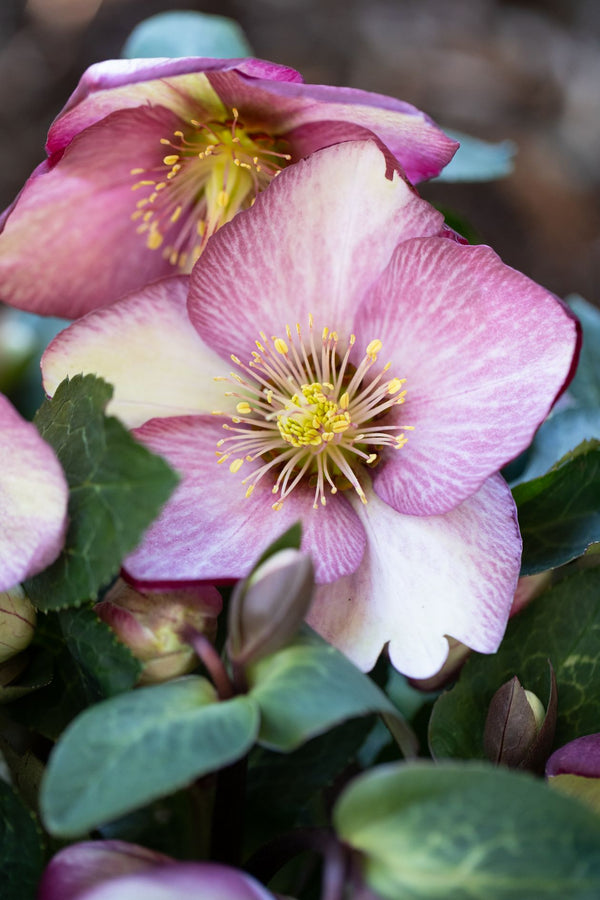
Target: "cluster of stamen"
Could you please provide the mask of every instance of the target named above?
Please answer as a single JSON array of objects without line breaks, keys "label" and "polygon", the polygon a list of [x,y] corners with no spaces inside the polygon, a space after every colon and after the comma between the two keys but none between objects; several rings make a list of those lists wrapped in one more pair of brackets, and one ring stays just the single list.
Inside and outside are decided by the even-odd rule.
[{"label": "cluster of stamen", "polygon": [[164,257],[184,271],[189,271],[202,252],[210,235],[227,222],[240,210],[251,206],[257,195],[291,160],[290,154],[283,151],[283,142],[263,132],[252,132],[240,125],[238,109],[233,108],[231,118],[221,122],[189,120],[185,131],[176,129],[171,138],[161,138],[160,144],[169,149],[159,165],[152,169],[135,168],[130,171],[133,176],[143,176],[132,185],[132,191],[141,191],[144,195],[137,203],[131,219],[138,222],[136,231],[145,237],[147,247],[154,250],[161,248]]},{"label": "cluster of stamen", "polygon": [[[227,462],[232,473],[238,472],[245,462],[262,461],[243,481],[248,498],[260,480],[270,472],[274,478],[272,493],[279,496],[272,509],[280,509],[284,500],[300,482],[306,479],[315,487],[313,508],[326,505],[326,494],[352,487],[366,504],[366,494],[358,476],[363,466],[374,467],[386,449],[400,449],[407,441],[406,433],[413,427],[386,422],[385,415],[405,401],[404,379],[388,376],[389,362],[371,377],[371,370],[383,345],[380,340],[370,341],[358,365],[352,365],[350,358],[356,339],[352,334],[342,355],[337,332],[324,328],[320,340],[315,338],[311,315],[308,336],[304,339],[300,326],[296,324],[296,335],[286,325],[286,339],[261,333],[251,360],[245,365],[236,355],[231,358],[238,370],[216,380],[234,383],[237,389],[224,394],[237,400],[236,412],[223,427],[229,434],[218,442],[216,453],[220,464]],[[213,415],[226,416],[223,411],[213,411]]]}]

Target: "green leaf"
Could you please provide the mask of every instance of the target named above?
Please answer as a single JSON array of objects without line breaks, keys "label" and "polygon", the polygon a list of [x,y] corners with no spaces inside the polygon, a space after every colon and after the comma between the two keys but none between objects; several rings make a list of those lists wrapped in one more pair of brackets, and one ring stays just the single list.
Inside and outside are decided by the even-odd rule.
[{"label": "green leaf", "polygon": [[583,337],[581,352],[577,371],[573,380],[569,386],[569,394],[574,398],[578,405],[598,409],[600,405],[600,311],[582,298],[578,296],[572,296],[566,299],[569,305],[581,322]]},{"label": "green leaf", "polygon": [[51,833],[66,837],[76,836],[189,784],[194,779],[228,765],[243,756],[254,743],[258,730],[258,709],[250,698],[243,696],[217,703],[214,689],[206,679],[190,676],[160,685],[139,689],[110,699],[89,708],[77,718],[65,732],[51,755],[41,795],[41,809],[44,822]]},{"label": "green leaf", "polygon": [[118,641],[114,633],[107,624],[100,620],[92,608],[82,607],[78,609],[68,609],[59,613],[59,619],[65,640],[69,650],[89,680],[97,700],[115,695],[131,689],[136,683],[142,671],[142,665],[125,645]]},{"label": "green leaf", "polygon": [[600,818],[571,799],[559,795],[530,776],[480,764],[448,764],[436,766],[425,762],[383,766],[356,779],[343,793],[334,810],[334,824],[342,840],[363,853],[363,873],[370,888],[387,900],[514,900],[595,900],[600,894]]},{"label": "green leaf", "polygon": [[600,408],[579,407],[575,406],[553,413],[540,427],[528,452],[527,462],[522,471],[512,482],[513,487],[518,483],[530,481],[545,474],[580,444],[600,437]]},{"label": "green leaf", "polygon": [[524,688],[536,693],[545,705],[549,689],[547,659],[551,661],[556,674],[558,697],[558,713],[554,746],[560,746],[581,735],[597,731],[600,720],[600,658],[597,653],[600,642],[600,568],[578,573],[563,580],[511,620],[499,651],[491,656],[473,654],[464,666],[457,684],[437,699],[430,721],[430,745],[435,757],[483,758],[483,733],[489,703],[496,689],[516,674]]},{"label": "green leaf", "polygon": [[516,152],[516,147],[512,141],[506,140],[499,143],[491,143],[448,129],[443,129],[452,138],[460,142],[460,146],[454,157],[435,180],[449,182],[475,182],[493,180],[509,175],[514,169],[513,158]]},{"label": "green leaf", "polygon": [[115,576],[124,557],[137,546],[144,532],[156,516],[176,485],[177,477],[164,460],[153,454],[135,440],[118,420],[104,415],[104,410],[112,395],[111,386],[92,375],[78,375],[61,383],[52,399],[46,400],[34,420],[41,434],[54,448],[65,471],[70,490],[69,509],[69,526],[64,550],[54,564],[39,575],[25,582],[26,591],[34,604],[42,610],[61,609],[96,598],[100,589]]},{"label": "green leaf", "polygon": [[529,575],[562,565],[580,556],[591,544],[600,540],[600,441],[589,441],[583,443],[545,475],[531,481],[513,487],[513,496],[517,505],[519,522],[523,540],[522,575]]},{"label": "green leaf", "polygon": [[402,740],[404,753],[414,752],[413,734],[400,717],[396,709],[372,680],[352,664],[345,656],[307,629],[305,635],[293,644],[274,654],[261,660],[247,672],[251,688],[250,695],[260,708],[261,718],[259,741],[262,746],[287,752],[347,719],[374,713],[387,714],[396,721],[399,732],[397,739]]},{"label": "green leaf", "polygon": [[34,816],[8,784],[0,779],[0,880],[2,900],[34,900],[37,892],[37,886],[44,864],[44,849],[42,835]]},{"label": "green leaf", "polygon": [[135,28],[129,37],[122,51],[123,58],[175,57],[194,56],[220,58],[252,57],[252,51],[240,26],[234,21],[226,17],[191,11],[172,11],[158,14],[144,21]]}]

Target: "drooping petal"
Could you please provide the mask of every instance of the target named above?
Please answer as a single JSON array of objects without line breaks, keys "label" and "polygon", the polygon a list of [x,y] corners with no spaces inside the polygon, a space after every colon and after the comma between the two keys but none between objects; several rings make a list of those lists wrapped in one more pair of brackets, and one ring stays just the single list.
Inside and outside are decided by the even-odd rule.
[{"label": "drooping petal", "polygon": [[[172,59],[109,60],[92,65],[83,75],[77,87],[52,125],[48,135],[47,150],[50,155],[60,152],[78,132],[88,127],[116,110],[150,104],[155,106],[162,105],[182,115],[189,111],[192,98],[209,112],[223,109],[222,104],[209,86],[207,76],[211,73],[234,72],[255,78],[286,81],[302,81],[301,75],[293,69],[258,59],[220,59],[188,57]],[[191,115],[200,113],[197,108]]]},{"label": "drooping petal", "polygon": [[424,201],[395,173],[393,181],[385,177],[386,159],[373,141],[344,143],[321,151],[281,173],[248,212],[239,214],[213,236],[191,277],[189,316],[204,340],[225,356],[233,352],[247,361],[261,330],[284,335],[286,323],[294,330],[296,322],[306,331],[310,314],[314,314],[318,337],[324,325],[346,338],[352,330],[355,311],[367,288],[381,275],[398,241],[421,235],[436,235],[442,226],[442,216]]},{"label": "drooping petal", "polygon": [[442,237],[407,242],[399,246],[387,271],[370,292],[356,319],[357,336],[374,334],[383,340],[382,356],[392,360],[392,374],[406,379],[406,401],[397,411],[397,420],[413,427],[406,446],[397,452],[392,451],[373,477],[377,494],[400,512],[421,515],[436,515],[454,507],[475,491],[494,472],[525,448],[572,372],[579,339],[576,320],[554,296],[522,274],[505,265],[488,246],[464,246]]},{"label": "drooping petal", "polygon": [[114,386],[114,395],[107,412],[120,417],[129,427],[136,427],[151,418],[211,412],[227,405],[223,387],[214,381],[214,376],[223,374],[229,364],[204,344],[189,320],[186,304],[189,279],[185,276],[174,276],[154,283],[114,304],[89,314],[58,335],[47,348],[42,359],[43,386],[51,397],[64,377],[82,373],[91,373],[101,377]]},{"label": "drooping petal", "polygon": [[405,516],[395,512],[370,490],[365,507],[352,500],[367,534],[367,548],[359,571],[319,590],[308,620],[311,625],[364,669],[370,669],[387,641],[392,662],[402,673],[415,678],[429,678],[441,668],[448,654],[447,634],[481,653],[495,652],[504,633],[519,573],[521,543],[511,493],[501,477],[494,476],[475,494],[458,507],[441,516],[421,517]]},{"label": "drooping petal", "polygon": [[212,418],[200,416],[151,420],[134,432],[137,438],[165,458],[184,477],[158,518],[146,533],[141,545],[125,562],[126,572],[137,581],[168,582],[197,579],[218,583],[246,576],[262,551],[296,521],[301,520],[303,527],[303,549],[313,552],[317,581],[328,582],[357,569],[364,551],[365,537],[361,524],[345,498],[340,493],[328,499],[326,509],[313,510],[314,489],[306,484],[299,485],[285,501],[281,510],[273,510],[272,479],[267,476],[260,480],[251,496],[246,498],[242,478],[264,462],[244,463],[243,471],[230,472],[226,464],[218,464],[216,454],[217,442],[224,434],[219,422]]},{"label": "drooping petal", "polygon": [[75,137],[58,163],[43,175],[33,176],[22,191],[19,201],[6,221],[0,245],[0,283],[1,299],[15,306],[39,313],[75,318],[173,271],[160,251],[149,250],[130,216],[136,211],[137,192],[132,191],[132,168],[151,168],[161,162],[160,138],[172,132],[178,120],[170,111],[162,108],[139,108],[117,112]]},{"label": "drooping petal", "polygon": [[51,447],[42,439],[34,426],[22,419],[6,398],[0,395],[0,457],[2,464],[0,473],[0,590],[7,590],[26,578],[40,571],[54,561],[62,547],[66,531],[68,490],[63,471]]},{"label": "drooping petal", "polygon": [[44,871],[39,887],[38,900],[78,900],[86,890],[98,883],[102,883],[107,877],[115,878],[167,864],[171,862],[169,857],[138,845],[116,840],[106,841],[86,841],[67,846],[54,856]]}]

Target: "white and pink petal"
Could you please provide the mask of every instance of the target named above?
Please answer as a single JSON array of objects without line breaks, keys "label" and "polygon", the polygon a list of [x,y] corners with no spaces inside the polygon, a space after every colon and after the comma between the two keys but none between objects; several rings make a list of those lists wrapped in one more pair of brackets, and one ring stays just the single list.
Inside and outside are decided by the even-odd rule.
[{"label": "white and pink petal", "polygon": [[44,389],[51,397],[63,379],[80,373],[97,375],[114,386],[114,394],[107,411],[117,416],[130,427],[135,427],[152,418],[210,412],[229,406],[222,383],[214,380],[215,376],[226,375],[231,365],[204,344],[189,320],[186,303],[189,278],[185,276],[174,276],[158,281],[110,306],[90,313],[59,334],[50,344],[41,359]]},{"label": "white and pink petal", "polygon": [[2,463],[0,478],[0,590],[7,590],[26,578],[39,572],[55,560],[62,548],[67,526],[68,489],[64,473],[52,448],[42,439],[34,425],[22,419],[6,398],[0,394],[0,456]]},{"label": "white and pink petal", "polygon": [[398,242],[415,236],[439,234],[443,220],[440,214],[418,196],[396,172],[393,179],[386,178],[386,159],[376,144],[371,140],[341,144],[321,151],[282,172],[257,199],[252,209],[238,215],[214,235],[192,273],[189,304],[190,318],[205,341],[223,355],[234,353],[247,362],[261,331],[284,336],[286,324],[294,330],[297,322],[305,331],[311,314],[314,318],[317,336],[325,325],[343,338],[352,333],[354,315],[367,289],[378,279],[387,265]]},{"label": "white and pink petal", "polygon": [[242,480],[265,461],[245,462],[241,471],[231,472],[226,461],[221,465],[216,454],[217,443],[224,435],[220,421],[211,417],[198,416],[150,420],[133,434],[155,452],[163,455],[183,479],[157,519],[146,533],[140,546],[125,561],[126,573],[137,582],[167,582],[201,580],[217,583],[231,581],[247,575],[262,552],[289,527],[300,519],[303,527],[303,548],[313,554],[317,581],[328,582],[357,569],[364,551],[365,534],[357,516],[344,496],[338,494],[328,499],[326,509],[313,510],[315,490],[303,482],[284,501],[281,510],[274,510],[273,479],[268,472],[258,483],[249,498]]},{"label": "white and pink petal", "polygon": [[412,426],[405,448],[391,452],[374,477],[375,491],[399,512],[417,515],[433,515],[447,511],[473,493],[493,473],[527,447],[572,373],[579,340],[577,321],[554,296],[522,274],[505,265],[490,248],[465,246],[447,239],[436,237],[405,242],[397,248],[389,267],[370,292],[356,319],[357,337],[383,339],[382,355],[393,363],[389,374],[406,379],[406,402],[396,410],[396,421]]},{"label": "white and pink petal", "polygon": [[383,647],[387,644],[391,661],[399,671],[413,678],[429,678],[443,666],[448,653],[447,635],[482,653],[495,652],[503,636],[519,574],[521,545],[514,504],[508,487],[498,475],[493,477],[473,496],[448,513],[439,516],[419,517],[400,515],[369,490],[367,506],[351,500],[367,534],[367,546],[362,563],[355,573],[319,589],[308,619],[313,628],[348,655],[363,670],[373,667]]}]

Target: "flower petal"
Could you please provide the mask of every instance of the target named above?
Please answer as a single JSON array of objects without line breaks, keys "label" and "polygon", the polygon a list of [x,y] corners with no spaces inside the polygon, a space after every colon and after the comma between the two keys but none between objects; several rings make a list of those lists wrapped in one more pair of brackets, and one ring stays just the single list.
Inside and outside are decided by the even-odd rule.
[{"label": "flower petal", "polygon": [[[162,105],[180,114],[197,115],[198,109],[189,111],[189,102],[192,97],[210,107],[210,99],[207,95],[207,75],[214,72],[234,72],[257,78],[287,81],[301,81],[302,77],[293,69],[257,59],[220,59],[187,57],[174,59],[109,60],[92,65],[83,75],[76,89],[51,127],[48,137],[47,150],[50,155],[60,152],[77,133],[117,110],[147,104]],[[213,100],[222,108],[220,101],[214,95]]]},{"label": "flower petal", "polygon": [[7,590],[26,578],[40,571],[54,561],[63,545],[67,524],[67,510],[68,490],[63,471],[51,447],[42,439],[34,426],[22,419],[6,398],[0,395],[0,456],[2,463],[0,474],[0,507],[2,514],[0,521],[0,590]]},{"label": "flower petal", "polygon": [[104,882],[107,877],[114,878],[170,863],[169,857],[138,845],[116,840],[106,841],[86,841],[67,846],[56,854],[45,869],[39,888],[38,900],[79,900],[85,890],[100,882]]},{"label": "flower petal", "polygon": [[224,389],[213,380],[215,376],[227,371],[228,364],[204,344],[189,321],[186,304],[189,279],[185,276],[174,276],[157,282],[111,306],[90,313],[59,334],[50,344],[42,357],[42,370],[45,390],[51,396],[64,377],[82,373],[94,373],[114,385],[114,396],[108,407],[109,414],[117,415],[130,427],[138,426],[150,418],[210,412],[225,405]]},{"label": "flower petal", "polygon": [[518,578],[521,546],[514,506],[508,487],[498,475],[492,478],[473,496],[445,515],[426,517],[401,516],[370,491],[368,504],[361,507],[352,500],[367,534],[367,548],[359,571],[330,585],[319,588],[308,621],[322,635],[348,655],[361,668],[370,670],[387,641],[391,660],[400,671],[413,678],[429,678],[441,668],[449,651],[446,634],[482,653],[495,652],[503,635]]},{"label": "flower petal", "polygon": [[[224,435],[220,424],[207,416],[152,419],[133,433],[155,452],[164,456],[184,478],[158,518],[146,533],[142,543],[125,561],[125,570],[136,581],[169,582],[193,579],[220,582],[245,577],[267,546],[299,519],[303,523],[303,549],[313,552],[317,582],[328,582],[357,568],[364,552],[365,538],[360,522],[345,498],[339,494],[328,498],[326,509],[313,510],[314,489],[300,484],[285,501],[281,510],[273,511],[272,480],[267,476],[259,481],[252,495],[246,499],[242,472],[234,474],[224,465],[218,465],[215,454],[217,442]],[[244,471],[250,472],[263,463],[244,463]]]},{"label": "flower petal", "polygon": [[5,225],[0,244],[0,282],[3,300],[15,306],[39,313],[74,318],[117,298],[163,275],[172,274],[172,268],[160,251],[148,249],[130,216],[136,211],[137,194],[132,189],[131,168],[151,168],[161,161],[160,138],[172,132],[179,120],[167,109],[151,107],[118,111],[74,138],[58,163],[42,174],[36,173],[29,179]]},{"label": "flower petal", "polygon": [[421,515],[436,515],[454,507],[475,491],[494,472],[525,448],[571,374],[578,343],[577,321],[555,297],[522,274],[505,265],[490,248],[465,246],[442,237],[407,242],[399,246],[388,269],[367,297],[357,317],[356,333],[384,338],[383,354],[392,361],[393,375],[406,378],[407,400],[397,411],[398,421],[414,427],[404,448],[392,452],[375,474],[374,485],[378,495],[400,512]]},{"label": "flower petal", "polygon": [[247,361],[261,330],[284,332],[285,324],[306,326],[310,314],[318,315],[317,334],[324,325],[346,337],[351,332],[355,308],[367,289],[384,270],[398,241],[420,235],[437,234],[442,226],[442,216],[423,200],[395,173],[393,181],[385,177],[386,159],[373,141],[344,143],[321,151],[282,172],[265,192],[259,195],[252,209],[239,214],[213,236],[192,274],[189,305],[190,317],[205,341],[225,356],[233,352]]},{"label": "flower petal", "polygon": [[203,898],[214,900],[275,900],[274,895],[247,874],[224,865],[213,863],[174,863],[148,872],[125,876],[118,879],[109,878],[73,900],[143,900],[199,900]]}]

